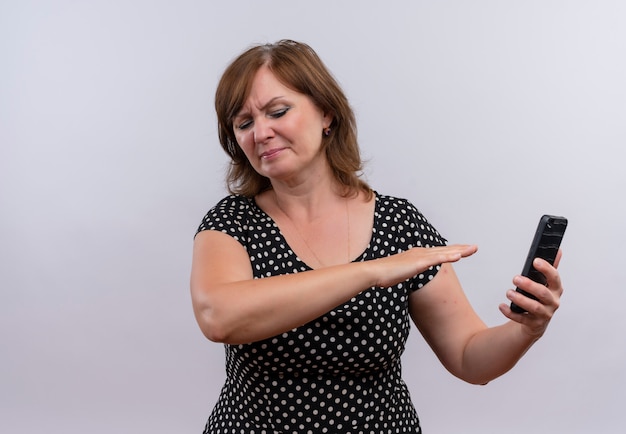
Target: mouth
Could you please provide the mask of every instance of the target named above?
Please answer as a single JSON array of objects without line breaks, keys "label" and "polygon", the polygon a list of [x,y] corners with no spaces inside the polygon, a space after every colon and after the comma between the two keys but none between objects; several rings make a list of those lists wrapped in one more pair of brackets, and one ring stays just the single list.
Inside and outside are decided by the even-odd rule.
[{"label": "mouth", "polygon": [[261,159],[270,159],[276,156],[282,152],[285,148],[276,148],[265,151],[260,156]]}]

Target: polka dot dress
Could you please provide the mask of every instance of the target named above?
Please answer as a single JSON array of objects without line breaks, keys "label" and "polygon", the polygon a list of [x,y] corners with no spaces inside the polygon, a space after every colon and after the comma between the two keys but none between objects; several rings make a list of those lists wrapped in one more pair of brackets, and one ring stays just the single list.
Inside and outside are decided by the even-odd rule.
[{"label": "polka dot dress", "polygon": [[[237,433],[420,433],[419,421],[407,388],[401,377],[401,357],[409,332],[408,295],[432,280],[439,267],[433,267],[422,274],[390,288],[369,288],[316,320],[275,337],[246,345],[225,345],[227,378],[215,407],[208,420],[204,433],[218,434]],[[218,203],[204,218],[198,230],[218,230],[231,235],[248,250],[255,278],[309,271],[309,267],[294,254],[272,219],[257,206],[254,200],[238,196],[229,196]],[[364,261],[387,256],[418,246],[426,247],[444,245],[445,241],[417,210],[405,200],[377,194],[372,238],[367,248],[356,261]]]}]

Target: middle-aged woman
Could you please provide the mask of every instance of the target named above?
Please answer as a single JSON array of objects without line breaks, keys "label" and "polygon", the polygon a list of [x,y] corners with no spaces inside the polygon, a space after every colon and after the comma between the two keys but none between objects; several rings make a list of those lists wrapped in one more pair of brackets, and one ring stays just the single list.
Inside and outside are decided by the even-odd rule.
[{"label": "middle-aged woman", "polygon": [[533,301],[510,289],[505,295],[529,313],[516,315],[505,303],[499,309],[510,320],[497,327],[487,327],[471,307],[450,264],[476,252],[475,245],[445,245],[445,241],[410,202],[373,191],[359,176],[361,169],[354,115],[343,92],[311,47],[290,40],[250,48],[233,61],[223,74],[216,93],[220,143],[232,159],[228,175],[229,195],[207,212],[195,238],[191,281],[192,301],[198,325],[209,340],[226,344],[226,381],[204,433],[275,432],[382,433],[421,432],[418,418],[402,376],[400,359],[409,331],[410,317],[442,363],[452,374],[470,383],[484,384],[510,370],[528,349],[543,334],[559,304],[562,287],[557,269],[538,259],[534,266],[547,277],[549,288],[516,275],[512,283],[539,298]]}]

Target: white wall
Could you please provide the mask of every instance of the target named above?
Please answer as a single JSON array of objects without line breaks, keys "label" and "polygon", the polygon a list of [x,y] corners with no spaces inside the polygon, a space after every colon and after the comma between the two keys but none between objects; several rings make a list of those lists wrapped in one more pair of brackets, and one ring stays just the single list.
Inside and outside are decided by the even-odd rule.
[{"label": "white wall", "polygon": [[410,198],[451,242],[479,243],[480,253],[457,267],[469,297],[485,321],[495,325],[503,320],[497,309],[514,274],[519,272],[538,218],[543,213],[563,214],[570,219],[561,269],[567,292],[550,330],[510,374],[485,387],[468,386],[444,372],[417,332],[413,333],[404,362],[405,375],[427,433],[618,433],[623,425],[623,404],[626,399],[625,292],[621,276],[625,230],[623,150],[626,143],[626,3],[619,1],[355,1],[75,1],[1,1],[0,14],[0,433],[199,433],[223,382],[223,349],[203,339],[192,316],[188,286],[192,237],[201,217],[223,194],[224,156],[217,142],[212,100],[217,79],[228,62],[251,43],[290,38],[311,43],[342,83],[356,110],[369,180],[378,191]]}]

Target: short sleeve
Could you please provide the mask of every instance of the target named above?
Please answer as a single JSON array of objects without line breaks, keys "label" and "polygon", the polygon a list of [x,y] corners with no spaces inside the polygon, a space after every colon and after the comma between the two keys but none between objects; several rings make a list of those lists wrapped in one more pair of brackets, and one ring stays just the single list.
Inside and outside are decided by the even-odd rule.
[{"label": "short sleeve", "polygon": [[196,232],[196,236],[200,232],[207,230],[214,230],[222,232],[231,236],[246,247],[247,218],[247,214],[249,207],[249,203],[247,199],[241,196],[232,195],[223,199],[207,212],[203,218]]},{"label": "short sleeve", "polygon": [[418,247],[431,247],[444,246],[447,244],[447,240],[441,236],[439,232],[435,229],[418,209],[414,205],[407,201],[407,211],[410,217],[410,223],[414,233],[413,239],[415,243],[414,245]]},{"label": "short sleeve", "polygon": [[[412,247],[422,247],[429,248],[447,245],[447,241],[429,222],[426,218],[414,205],[407,201],[406,208],[409,218],[410,226],[412,230]],[[441,264],[431,267],[408,281],[408,288],[410,292],[420,289],[433,279],[441,268]]]}]

